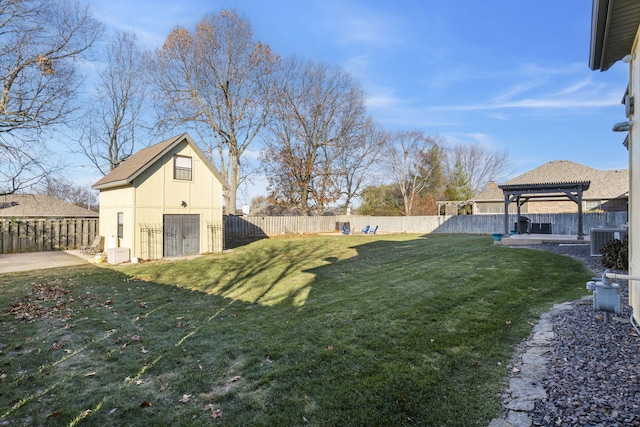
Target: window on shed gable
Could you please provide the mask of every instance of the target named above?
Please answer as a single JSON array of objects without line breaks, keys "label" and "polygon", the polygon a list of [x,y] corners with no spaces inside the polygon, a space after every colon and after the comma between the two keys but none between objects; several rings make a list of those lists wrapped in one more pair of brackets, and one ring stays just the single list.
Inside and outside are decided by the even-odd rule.
[{"label": "window on shed gable", "polygon": [[179,180],[183,180],[192,181],[192,158],[190,157],[175,155],[174,158],[174,179]]}]

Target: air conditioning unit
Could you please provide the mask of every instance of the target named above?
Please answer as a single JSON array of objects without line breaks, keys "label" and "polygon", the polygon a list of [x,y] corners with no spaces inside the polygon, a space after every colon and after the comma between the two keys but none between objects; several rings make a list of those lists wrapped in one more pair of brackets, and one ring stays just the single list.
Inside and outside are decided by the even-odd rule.
[{"label": "air conditioning unit", "polygon": [[606,243],[610,241],[615,239],[622,240],[627,233],[628,232],[627,228],[593,228],[590,232],[590,252],[591,256],[601,256],[600,250]]}]

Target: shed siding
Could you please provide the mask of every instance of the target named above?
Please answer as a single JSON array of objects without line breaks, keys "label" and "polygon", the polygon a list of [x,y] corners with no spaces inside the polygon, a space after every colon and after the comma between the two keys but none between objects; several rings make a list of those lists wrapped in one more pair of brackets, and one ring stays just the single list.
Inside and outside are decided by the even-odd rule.
[{"label": "shed siding", "polygon": [[[222,199],[222,185],[200,157],[184,140],[135,179],[132,186],[101,191],[100,210],[100,233],[108,237],[117,233],[117,212],[125,212],[125,238],[121,239],[120,246],[131,248],[131,256],[142,258],[142,251],[141,225],[162,226],[164,215],[198,215],[200,219],[200,232],[199,253],[208,252],[207,226],[211,224],[222,224]],[[173,180],[173,158],[176,154],[192,157],[192,181]]]}]

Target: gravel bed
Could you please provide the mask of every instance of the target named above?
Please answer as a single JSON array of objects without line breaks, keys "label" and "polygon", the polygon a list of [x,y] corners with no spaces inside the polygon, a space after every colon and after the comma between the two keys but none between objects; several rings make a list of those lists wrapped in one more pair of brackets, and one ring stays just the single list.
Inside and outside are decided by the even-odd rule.
[{"label": "gravel bed", "polygon": [[[562,312],[553,318],[555,337],[551,345],[551,351],[547,368],[548,373],[543,385],[547,393],[547,398],[537,402],[530,415],[534,426],[623,426],[640,425],[640,366],[637,359],[640,354],[640,336],[629,320],[632,311],[628,304],[628,285],[626,281],[619,281],[623,298],[623,316],[609,315],[609,323],[604,322],[603,314],[594,312],[591,299],[576,301],[573,309]],[[581,259],[596,276],[601,276],[604,270],[598,257],[590,257],[588,245],[573,245],[545,244],[537,245],[537,249],[547,250]]]}]

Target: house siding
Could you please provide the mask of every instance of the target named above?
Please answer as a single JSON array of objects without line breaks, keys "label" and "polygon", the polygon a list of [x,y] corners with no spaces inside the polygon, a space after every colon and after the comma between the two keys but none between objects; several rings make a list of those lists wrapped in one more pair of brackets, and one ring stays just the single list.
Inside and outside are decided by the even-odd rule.
[{"label": "house siding", "polygon": [[131,187],[125,187],[116,189],[102,190],[100,193],[100,215],[99,220],[100,235],[105,236],[105,249],[107,248],[107,244],[109,237],[116,237],[118,229],[117,214],[121,211],[124,215],[124,237],[118,240],[118,246],[132,248],[131,232],[133,225],[132,220],[134,214],[135,198],[135,189]]},{"label": "house siding", "polygon": [[[637,123],[630,127],[628,138],[629,138],[629,177],[630,181],[629,196],[629,216],[630,220],[629,241],[629,272],[631,276],[636,276],[640,275],[640,223],[639,219],[640,211],[640,186],[637,181],[638,174],[640,170],[640,131]],[[640,92],[637,91],[640,86],[640,61],[636,60],[630,63],[629,95],[634,97],[637,100],[640,99]],[[634,318],[636,322],[640,322],[640,281],[635,280],[630,281],[629,292],[629,302],[633,309]],[[637,58],[640,54],[638,47],[639,42],[640,32],[637,32],[635,37],[632,52]],[[634,113],[629,116],[629,119],[637,122],[638,118],[638,104],[636,100],[636,106]]]}]

